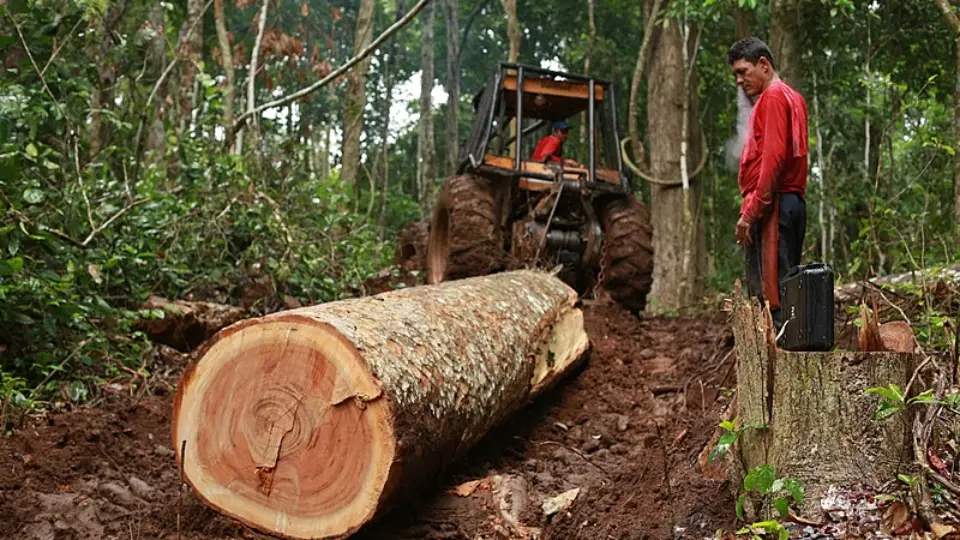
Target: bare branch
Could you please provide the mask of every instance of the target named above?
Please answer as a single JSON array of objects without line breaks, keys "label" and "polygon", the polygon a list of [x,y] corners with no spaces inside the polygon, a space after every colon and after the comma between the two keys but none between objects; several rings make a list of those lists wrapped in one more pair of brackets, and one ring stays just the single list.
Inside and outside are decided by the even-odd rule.
[{"label": "bare branch", "polygon": [[94,238],[118,219],[134,207],[150,200],[145,198],[133,202],[127,205],[90,232],[88,236],[80,243],[81,247],[87,247]]},{"label": "bare branch", "polygon": [[248,111],[238,118],[235,125],[228,135],[226,143],[229,147],[236,136],[244,127],[246,123],[252,116],[257,115],[268,109],[283,106],[308,95],[325,86],[348,71],[355,65],[371,54],[396,32],[410,22],[431,0],[420,0],[404,17],[395,23],[374,40],[371,44],[345,63],[322,79],[307,87],[273,101],[262,104],[251,111]]}]

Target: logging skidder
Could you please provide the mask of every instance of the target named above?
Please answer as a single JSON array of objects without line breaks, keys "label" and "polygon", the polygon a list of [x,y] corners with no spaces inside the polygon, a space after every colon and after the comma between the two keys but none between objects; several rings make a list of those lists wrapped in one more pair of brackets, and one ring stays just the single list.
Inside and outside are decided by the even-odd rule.
[{"label": "logging skidder", "polygon": [[[586,296],[601,290],[629,310],[642,310],[652,283],[653,253],[649,210],[635,198],[623,168],[619,149],[614,84],[600,79],[512,63],[501,63],[474,100],[475,117],[470,136],[465,144],[456,174],[443,181],[429,229],[426,258],[428,283],[493,273],[518,266],[561,266],[560,278]],[[550,131],[563,132],[567,119],[586,115],[587,128],[586,165],[567,159],[555,159],[562,142]],[[412,256],[417,252],[406,247],[400,250]]]},{"label": "logging skidder", "polygon": [[283,312],[230,325],[206,345],[198,362],[184,373],[175,398],[172,437],[184,478],[210,507],[261,530],[290,538],[345,538],[409,494],[415,493],[501,421],[571,370],[589,347],[576,292],[548,272],[518,271],[425,286]]}]

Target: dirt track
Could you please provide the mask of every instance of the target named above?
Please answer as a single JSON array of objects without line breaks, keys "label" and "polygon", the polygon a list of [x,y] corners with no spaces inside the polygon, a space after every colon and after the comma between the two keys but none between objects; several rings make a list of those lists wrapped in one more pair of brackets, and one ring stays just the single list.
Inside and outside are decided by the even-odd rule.
[{"label": "dirt track", "polygon": [[[614,307],[587,307],[586,319],[593,346],[588,361],[569,379],[525,409],[487,438],[443,477],[420,501],[413,501],[357,535],[363,539],[464,539],[519,538],[518,531],[539,530],[543,539],[628,539],[703,538],[734,525],[734,501],[726,485],[704,478],[697,470],[696,457],[712,432],[727,401],[720,389],[735,387],[731,337],[723,316],[688,319],[639,319]],[[0,440],[0,538],[44,539],[155,538],[209,540],[216,538],[266,538],[210,511],[186,490],[181,493],[169,435],[171,393],[164,385],[152,385],[153,391],[135,402],[123,396],[99,407],[55,414],[28,422],[12,437]],[[546,518],[540,506],[544,500],[575,488],[582,488],[572,507]],[[510,492],[504,511],[497,510],[494,488],[505,484]],[[472,480],[480,480],[468,496],[453,494],[452,488]],[[512,512],[520,518],[516,527],[503,518]]]}]

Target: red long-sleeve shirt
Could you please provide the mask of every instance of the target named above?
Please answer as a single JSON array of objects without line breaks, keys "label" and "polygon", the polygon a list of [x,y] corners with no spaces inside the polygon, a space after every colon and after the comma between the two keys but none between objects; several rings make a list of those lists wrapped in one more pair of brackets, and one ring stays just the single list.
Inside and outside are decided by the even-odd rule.
[{"label": "red long-sleeve shirt", "polygon": [[543,137],[537,144],[531,157],[532,161],[543,161],[549,155],[551,161],[558,162],[562,161],[562,143],[559,138],[551,133]]},{"label": "red long-sleeve shirt", "polygon": [[802,96],[782,81],[776,81],[762,92],[751,113],[749,132],[742,152],[738,180],[739,191],[744,198],[739,214],[749,223],[757,222],[766,214],[776,193],[796,193],[804,198],[807,179],[807,140],[808,136],[806,103]]}]

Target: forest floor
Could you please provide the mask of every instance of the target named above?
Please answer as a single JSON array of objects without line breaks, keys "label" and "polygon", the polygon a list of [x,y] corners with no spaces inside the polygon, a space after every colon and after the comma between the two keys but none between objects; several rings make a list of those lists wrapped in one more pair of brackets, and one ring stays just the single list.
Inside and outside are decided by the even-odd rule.
[{"label": "forest floor", "polygon": [[[587,306],[584,314],[593,349],[580,369],[485,438],[418,501],[411,501],[358,535],[362,539],[464,539],[516,537],[540,529],[539,538],[587,539],[702,538],[734,526],[734,500],[726,484],[703,477],[697,467],[697,456],[711,436],[729,399],[723,389],[736,386],[732,338],[723,314],[675,319],[643,319],[612,306]],[[182,491],[170,438],[171,397],[187,356],[161,353],[153,357],[152,378],[133,392],[132,386],[114,384],[100,404],[26,418],[13,436],[0,439],[0,538],[39,540],[70,538],[165,539],[266,538],[207,509],[187,488]],[[580,488],[571,506],[547,518],[541,506],[546,499]],[[504,499],[493,494],[511,492],[504,509]]]},{"label": "forest floor", "polygon": [[[727,314],[718,311],[677,318],[640,318],[613,305],[585,305],[585,324],[593,346],[580,368],[491,433],[416,500],[408,501],[356,535],[359,539],[485,540],[490,539],[696,539],[726,537],[737,528],[731,485],[703,474],[697,460],[726,411],[736,384],[735,353]],[[21,418],[12,436],[0,438],[0,537],[30,540],[91,539],[186,539],[269,538],[207,509],[180,481],[170,438],[172,400],[179,377],[191,357],[160,346],[146,364],[152,376],[107,385],[97,403]],[[415,274],[370,279],[364,294],[417,284]],[[576,497],[548,515],[543,503],[556,503],[560,494]],[[834,538],[816,533],[802,538]]]}]

